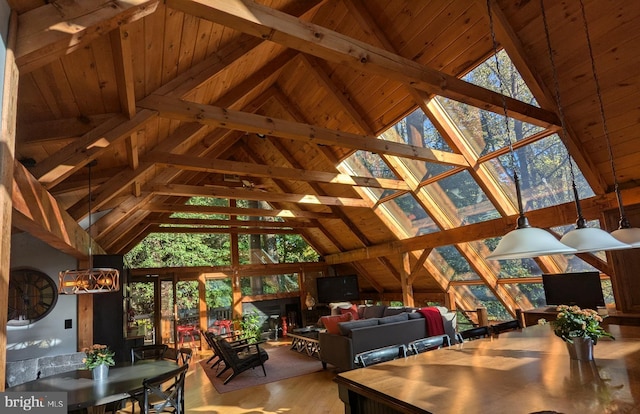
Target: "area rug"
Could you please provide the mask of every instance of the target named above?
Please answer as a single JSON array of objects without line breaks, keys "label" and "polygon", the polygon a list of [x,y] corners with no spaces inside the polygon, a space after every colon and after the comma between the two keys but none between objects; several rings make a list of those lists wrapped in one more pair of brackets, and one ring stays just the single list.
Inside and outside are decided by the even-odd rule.
[{"label": "area rug", "polygon": [[245,388],[312,373],[322,371],[322,365],[319,360],[297,352],[290,349],[290,345],[286,343],[281,343],[273,344],[267,343],[262,347],[268,352],[269,358],[265,363],[266,377],[264,375],[261,367],[244,371],[225,385],[222,381],[230,375],[230,370],[226,372],[219,377],[215,377],[219,371],[206,364],[206,360],[201,361],[200,363],[212,384],[219,393],[225,393]]}]

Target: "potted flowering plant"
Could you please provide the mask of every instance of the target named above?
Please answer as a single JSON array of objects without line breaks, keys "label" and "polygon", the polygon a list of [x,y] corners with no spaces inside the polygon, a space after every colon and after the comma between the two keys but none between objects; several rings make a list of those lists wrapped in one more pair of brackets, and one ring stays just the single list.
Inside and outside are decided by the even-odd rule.
[{"label": "potted flowering plant", "polygon": [[87,357],[83,359],[84,364],[87,369],[93,369],[101,365],[111,366],[115,365],[114,357],[115,353],[106,345],[94,344],[89,348],[82,349],[85,353]]},{"label": "potted flowering plant", "polygon": [[592,309],[582,309],[577,306],[558,305],[557,309],[559,312],[555,321],[552,323],[555,335],[561,338],[566,342],[573,343],[576,338],[590,338],[595,345],[600,337],[605,337],[615,339],[611,334],[604,330],[600,324],[603,319],[597,312]]}]

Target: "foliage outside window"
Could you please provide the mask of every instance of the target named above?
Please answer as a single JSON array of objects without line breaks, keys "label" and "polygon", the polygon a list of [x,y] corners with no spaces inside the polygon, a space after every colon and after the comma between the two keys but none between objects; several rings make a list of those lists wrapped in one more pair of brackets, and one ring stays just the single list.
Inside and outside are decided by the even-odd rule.
[{"label": "foliage outside window", "polygon": [[300,289],[298,282],[298,276],[297,272],[292,274],[286,274],[265,276],[241,277],[240,280],[241,291],[243,296],[251,296],[272,294],[298,292]]}]

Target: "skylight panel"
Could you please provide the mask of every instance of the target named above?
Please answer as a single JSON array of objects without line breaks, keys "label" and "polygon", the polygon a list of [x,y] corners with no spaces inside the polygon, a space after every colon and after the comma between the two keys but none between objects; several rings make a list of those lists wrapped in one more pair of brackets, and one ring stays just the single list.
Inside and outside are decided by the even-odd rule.
[{"label": "skylight panel", "polygon": [[471,268],[466,260],[453,245],[434,248],[428,259],[438,265],[443,269],[446,269],[441,274],[451,281],[467,281],[480,279],[476,272]]},{"label": "skylight panel", "polygon": [[406,238],[436,232],[440,230],[437,226],[410,192],[403,195],[382,203],[380,208],[387,212],[399,227],[406,234]]},{"label": "skylight panel", "polygon": [[429,194],[430,199],[434,201],[444,213],[452,219],[452,226],[463,225],[485,221],[500,217],[499,213],[467,170],[445,178],[422,188]]},{"label": "skylight panel", "polygon": [[[551,136],[515,150],[515,159],[520,177],[524,210],[528,211],[574,201],[571,185],[571,179],[566,148],[557,135]],[[513,160],[510,154],[506,154],[495,159],[490,160],[485,163],[496,181],[515,203],[515,186],[513,182]],[[581,199],[593,196],[594,193],[579,169],[574,165],[574,171],[578,190]]]}]

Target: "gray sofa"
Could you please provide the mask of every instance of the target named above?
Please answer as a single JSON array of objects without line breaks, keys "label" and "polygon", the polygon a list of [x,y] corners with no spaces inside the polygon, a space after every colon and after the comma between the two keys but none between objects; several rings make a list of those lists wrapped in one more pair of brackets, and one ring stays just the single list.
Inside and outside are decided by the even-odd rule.
[{"label": "gray sofa", "polygon": [[[318,337],[320,348],[320,359],[324,369],[329,363],[341,371],[356,369],[355,360],[356,354],[392,345],[407,344],[415,340],[428,337],[426,322],[422,315],[411,309],[383,308],[375,310],[381,317],[365,317],[376,313],[373,310],[359,320],[337,323],[341,334],[333,334],[326,332],[320,332]],[[441,314],[445,331],[454,343],[455,339],[456,323],[456,314],[444,308],[438,308]]]}]

